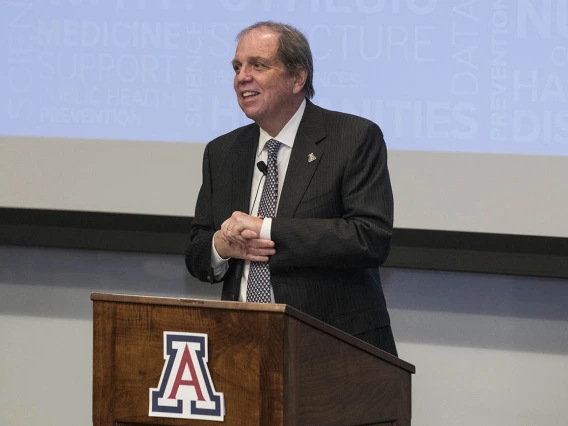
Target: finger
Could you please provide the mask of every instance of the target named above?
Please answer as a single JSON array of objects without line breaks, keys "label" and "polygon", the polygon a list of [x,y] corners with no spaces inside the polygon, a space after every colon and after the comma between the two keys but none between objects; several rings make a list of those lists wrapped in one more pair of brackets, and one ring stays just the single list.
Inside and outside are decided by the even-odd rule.
[{"label": "finger", "polygon": [[274,249],[255,249],[253,250],[249,250],[249,253],[253,255],[260,256],[272,256],[276,254],[276,250]]},{"label": "finger", "polygon": [[234,212],[231,217],[233,221],[231,227],[233,231],[237,231],[241,233],[246,230],[256,233],[257,237],[260,231],[262,224],[262,219],[258,217],[254,217],[242,212]]},{"label": "finger", "polygon": [[243,238],[251,240],[254,239],[258,239],[259,237],[259,235],[255,232],[249,229],[244,229],[240,234]]},{"label": "finger", "polygon": [[256,238],[258,239],[253,239],[247,240],[247,244],[251,247],[258,248],[271,248],[275,247],[275,242],[269,239],[264,239]]},{"label": "finger", "polygon": [[247,249],[247,240],[243,239],[242,237],[233,235],[233,236],[220,232],[219,234],[221,239],[225,242],[226,245],[236,249],[240,251],[242,253],[246,253]]},{"label": "finger", "polygon": [[[260,256],[272,256],[276,254],[276,251],[274,247],[270,246],[266,247],[265,246],[255,247],[250,244],[247,246],[247,250],[251,255]],[[264,243],[273,243],[269,240],[263,240]]]},{"label": "finger", "polygon": [[246,256],[246,260],[248,260],[258,262],[269,262],[267,261],[271,258],[269,256],[265,256],[249,254]]},{"label": "finger", "polygon": [[241,234],[241,232],[238,227],[234,226],[229,229],[228,230],[228,234],[227,234],[232,240],[237,241],[245,241],[245,239]]},{"label": "finger", "polygon": [[227,219],[222,225],[222,229],[224,233],[225,236],[229,239],[234,240],[236,235],[237,236],[239,235],[238,231],[235,228],[234,221],[231,219]]},{"label": "finger", "polygon": [[236,220],[232,220],[227,223],[226,234],[230,238],[235,241],[243,241],[246,239],[241,234],[246,228],[243,224]]},{"label": "finger", "polygon": [[229,237],[230,237],[232,229],[231,224],[232,221],[230,217],[223,222],[221,226],[221,230],[224,236],[228,238]]}]

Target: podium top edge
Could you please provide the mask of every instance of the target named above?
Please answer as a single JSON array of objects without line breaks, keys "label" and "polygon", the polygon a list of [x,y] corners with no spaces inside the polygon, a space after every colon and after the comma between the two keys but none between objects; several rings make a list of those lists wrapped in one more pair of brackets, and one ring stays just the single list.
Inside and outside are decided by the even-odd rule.
[{"label": "podium top edge", "polygon": [[124,303],[135,303],[187,307],[191,306],[204,308],[249,310],[254,311],[279,312],[283,313],[300,312],[289,306],[284,304],[265,304],[214,300],[187,298],[180,298],[160,296],[133,295],[106,293],[91,293],[91,301],[102,301]]}]

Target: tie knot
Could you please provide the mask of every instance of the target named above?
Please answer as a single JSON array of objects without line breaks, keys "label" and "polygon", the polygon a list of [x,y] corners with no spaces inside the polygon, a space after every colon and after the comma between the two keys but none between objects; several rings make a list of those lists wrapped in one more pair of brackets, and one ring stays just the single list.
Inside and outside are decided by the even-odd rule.
[{"label": "tie knot", "polygon": [[274,156],[278,151],[281,144],[282,143],[274,139],[270,139],[266,144],[269,157],[270,156]]}]

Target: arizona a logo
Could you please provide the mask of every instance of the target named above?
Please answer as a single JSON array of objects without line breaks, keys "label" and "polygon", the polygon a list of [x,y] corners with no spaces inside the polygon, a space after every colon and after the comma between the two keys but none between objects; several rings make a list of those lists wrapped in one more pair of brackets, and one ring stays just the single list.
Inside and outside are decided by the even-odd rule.
[{"label": "arizona a logo", "polygon": [[175,418],[223,421],[225,413],[224,400],[224,395],[215,391],[207,364],[208,356],[207,335],[198,333],[164,332],[164,355],[165,363],[158,387],[150,389],[149,416]]}]

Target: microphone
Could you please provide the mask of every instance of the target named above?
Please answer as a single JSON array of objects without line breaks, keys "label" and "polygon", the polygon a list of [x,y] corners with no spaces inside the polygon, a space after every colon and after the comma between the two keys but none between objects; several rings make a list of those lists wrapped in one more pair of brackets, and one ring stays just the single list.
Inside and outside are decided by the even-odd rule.
[{"label": "microphone", "polygon": [[259,161],[256,165],[258,169],[263,175],[260,180],[257,189],[253,203],[249,215],[252,215],[252,211],[253,211],[261,184],[263,179],[267,174],[268,167],[264,161]]},{"label": "microphone", "polygon": [[256,165],[258,169],[258,170],[262,172],[265,177],[267,174],[268,167],[264,161],[259,161]]}]

